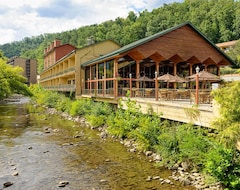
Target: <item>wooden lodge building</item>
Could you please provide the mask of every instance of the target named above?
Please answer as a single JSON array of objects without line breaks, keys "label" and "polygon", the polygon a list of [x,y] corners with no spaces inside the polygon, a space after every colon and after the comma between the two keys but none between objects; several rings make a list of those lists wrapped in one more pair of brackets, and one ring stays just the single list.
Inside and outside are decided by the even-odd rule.
[{"label": "wooden lodge building", "polygon": [[[201,112],[201,116],[194,123],[198,125],[209,126],[210,122],[215,116],[214,110],[209,92],[205,96],[196,95],[197,91],[196,86],[203,91],[207,91],[211,90],[211,83],[217,81],[212,79],[206,80],[199,80],[199,86],[194,80],[186,81],[185,78],[196,73],[196,68],[219,76],[221,67],[233,64],[233,62],[224,52],[211,42],[196,28],[192,24],[188,22],[155,34],[122,47],[110,40],[94,44],[78,49],[74,49],[43,71],[40,76],[40,84],[47,89],[75,93],[76,98],[88,97],[100,101],[107,101],[113,103],[118,104],[119,98],[123,99],[128,94],[140,104],[143,112],[146,112],[150,104],[155,112],[161,114],[166,118],[183,122],[188,122],[191,120],[183,110],[196,100],[190,99],[199,97],[199,108]],[[165,76],[167,73],[177,77],[176,81],[168,79],[160,80],[161,76]]]}]

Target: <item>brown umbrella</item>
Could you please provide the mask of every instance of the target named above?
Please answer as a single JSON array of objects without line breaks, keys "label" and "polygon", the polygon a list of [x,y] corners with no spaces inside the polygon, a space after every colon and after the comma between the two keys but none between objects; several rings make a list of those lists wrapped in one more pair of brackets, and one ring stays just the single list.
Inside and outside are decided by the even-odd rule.
[{"label": "brown umbrella", "polygon": [[144,75],[145,76],[139,77],[136,79],[135,80],[135,81],[148,82],[152,82],[155,80],[148,78],[148,77]]},{"label": "brown umbrella", "polygon": [[168,73],[166,74],[165,74],[157,78],[158,82],[159,81],[167,82],[167,88],[169,88],[169,82],[176,82],[176,80],[175,76],[172,75]]},{"label": "brown umbrella", "polygon": [[172,75],[168,73],[166,74],[165,74],[157,78],[158,81],[169,82],[176,82],[176,78]]},{"label": "brown umbrella", "polygon": [[[198,73],[199,81],[210,81],[214,82],[216,81],[220,81],[220,77],[211,73],[208,72],[204,70]],[[195,81],[196,79],[196,74],[192,75],[185,78],[187,78],[191,80],[189,81]]]},{"label": "brown umbrella", "polygon": [[145,87],[145,82],[152,82],[155,80],[148,78],[148,77],[144,75],[144,76],[139,77],[136,79],[134,80],[137,81],[142,82],[143,83],[142,87]]}]

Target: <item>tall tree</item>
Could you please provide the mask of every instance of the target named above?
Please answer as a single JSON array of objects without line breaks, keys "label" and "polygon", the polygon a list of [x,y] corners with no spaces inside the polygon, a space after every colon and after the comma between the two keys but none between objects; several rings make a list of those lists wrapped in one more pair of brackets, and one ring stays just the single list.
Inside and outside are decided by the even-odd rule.
[{"label": "tall tree", "polygon": [[27,80],[21,74],[23,71],[24,70],[20,67],[13,67],[10,65],[6,64],[6,62],[4,59],[0,59],[0,84],[1,82],[0,89],[0,99],[2,99],[7,97],[15,93],[26,95],[31,95],[31,93],[28,88],[26,84],[24,82]]}]

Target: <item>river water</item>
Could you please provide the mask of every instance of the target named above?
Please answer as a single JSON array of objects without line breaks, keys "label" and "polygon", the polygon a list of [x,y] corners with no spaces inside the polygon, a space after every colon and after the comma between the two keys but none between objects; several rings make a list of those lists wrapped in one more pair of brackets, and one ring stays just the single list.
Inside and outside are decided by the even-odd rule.
[{"label": "river water", "polygon": [[[0,105],[0,189],[19,190],[54,190],[58,189],[71,190],[131,190],[160,189],[166,190],[175,189],[183,190],[195,188],[183,186],[175,181],[173,181],[174,185],[167,184],[163,184],[158,180],[156,176],[167,179],[171,174],[170,171],[158,168],[143,155],[136,153],[128,152],[124,146],[112,139],[101,139],[97,131],[80,125],[71,121],[63,120],[59,115],[48,115],[44,109],[39,107],[34,106],[26,101],[16,103]],[[148,176],[155,176],[156,180],[147,181]],[[12,186],[4,187],[5,182],[11,182]]]}]

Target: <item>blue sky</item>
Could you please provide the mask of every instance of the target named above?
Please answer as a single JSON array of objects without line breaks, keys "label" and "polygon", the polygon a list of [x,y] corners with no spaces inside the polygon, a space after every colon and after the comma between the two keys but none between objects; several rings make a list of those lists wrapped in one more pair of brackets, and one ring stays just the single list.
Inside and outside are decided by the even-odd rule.
[{"label": "blue sky", "polygon": [[82,26],[99,23],[119,17],[125,18],[130,11],[139,12],[146,9],[150,11],[161,6],[165,3],[166,4],[176,2],[183,2],[183,0],[111,0],[35,0],[37,1],[29,0],[9,0],[9,1],[0,1],[0,44],[8,43],[21,40],[25,37],[31,37],[46,33],[60,32],[78,28]]}]

